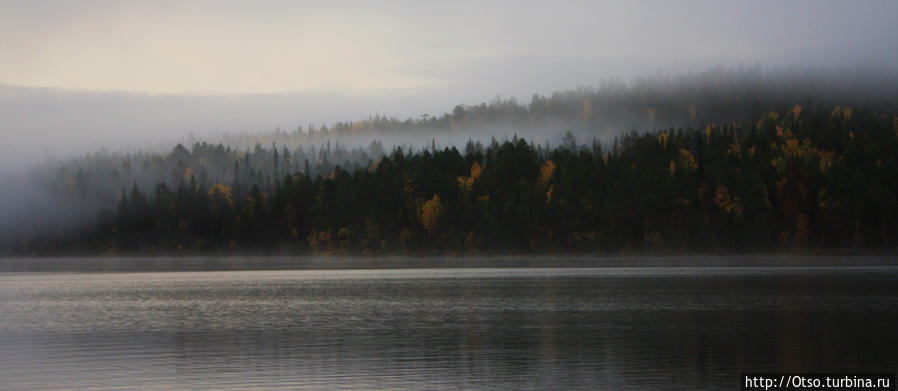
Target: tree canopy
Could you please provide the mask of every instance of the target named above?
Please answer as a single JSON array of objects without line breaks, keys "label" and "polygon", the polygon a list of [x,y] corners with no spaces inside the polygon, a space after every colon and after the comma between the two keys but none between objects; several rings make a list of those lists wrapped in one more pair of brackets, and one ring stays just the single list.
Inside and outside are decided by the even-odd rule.
[{"label": "tree canopy", "polygon": [[[869,249],[893,251],[898,243],[898,115],[857,106],[820,108],[794,105],[747,122],[671,128],[619,136],[612,144],[580,143],[571,134],[560,146],[545,146],[520,138],[485,145],[471,141],[462,149],[434,146],[416,151],[395,147],[390,153],[376,153],[378,146],[348,150],[328,145],[317,151],[257,147],[245,153],[207,144],[175,147],[170,154],[115,168],[108,181],[116,206],[100,213],[93,228],[62,236],[17,236],[6,243],[7,254],[81,253],[162,254],[219,253],[335,253],[356,254],[617,252],[622,251],[835,251]],[[94,174],[83,168],[72,174],[71,186],[61,189],[90,197],[90,192],[107,193],[89,183]],[[125,173],[170,171],[150,186],[140,182],[121,183]]]}]

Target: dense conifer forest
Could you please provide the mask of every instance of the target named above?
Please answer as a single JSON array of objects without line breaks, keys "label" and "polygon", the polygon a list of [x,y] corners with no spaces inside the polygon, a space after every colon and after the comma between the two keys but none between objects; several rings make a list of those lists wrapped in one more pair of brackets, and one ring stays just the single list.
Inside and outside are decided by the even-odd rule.
[{"label": "dense conifer forest", "polygon": [[[596,87],[534,97],[528,105],[498,98],[489,104],[456,107],[450,113],[402,121],[377,115],[366,120],[260,134],[223,136],[224,141],[178,145],[166,152],[119,153],[103,151],[80,158],[45,164],[32,170],[30,175],[43,179],[41,191],[52,196],[46,204],[60,219],[78,220],[49,230],[47,224],[28,226],[26,216],[0,240],[0,252],[9,255],[145,254],[399,254],[693,252],[893,252],[898,246],[898,111],[893,86],[876,85],[860,73],[849,79],[823,74],[801,78],[792,73],[762,77],[759,69],[715,70],[674,78],[662,75],[627,85],[613,78]],[[452,133],[469,141],[456,144],[383,142],[387,138],[427,137]],[[496,139],[490,130],[507,129],[513,136]]]},{"label": "dense conifer forest", "polygon": [[[185,163],[172,186],[160,181],[147,193],[134,184],[120,193],[116,209],[100,213],[94,228],[65,237],[21,238],[8,250],[14,254],[47,253],[113,253],[299,252],[373,254],[391,253],[530,252],[608,252],[649,249],[682,251],[775,249],[796,250],[894,249],[898,241],[898,207],[895,196],[898,189],[898,120],[894,116],[845,107],[809,111],[797,105],[784,112],[770,112],[748,127],[734,124],[627,134],[612,145],[580,144],[570,135],[564,144],[549,148],[520,139],[484,144],[470,142],[464,149],[433,147],[413,152],[398,148],[363,166],[333,167],[327,175],[304,160],[299,169],[288,151],[260,149],[250,156],[201,144],[190,150],[178,145],[168,158]],[[216,160],[232,162],[232,172],[219,174],[226,180],[208,187],[186,163]],[[249,158],[269,157],[275,177],[258,177]]]}]

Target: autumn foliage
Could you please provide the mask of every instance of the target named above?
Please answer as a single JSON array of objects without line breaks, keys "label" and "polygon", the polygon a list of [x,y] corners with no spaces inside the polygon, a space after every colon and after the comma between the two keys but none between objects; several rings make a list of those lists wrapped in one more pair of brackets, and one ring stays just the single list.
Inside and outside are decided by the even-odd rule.
[{"label": "autumn foliage", "polygon": [[[780,112],[770,112],[746,123],[704,124],[698,128],[675,128],[623,135],[607,146],[598,142],[547,147],[518,138],[486,145],[471,142],[463,149],[434,147],[414,152],[397,148],[357,167],[321,165],[311,169],[261,147],[251,156],[200,146],[191,151],[179,145],[168,158],[187,163],[171,175],[175,184],[158,183],[148,191],[137,186],[114,193],[118,206],[99,215],[94,229],[69,238],[18,238],[8,251],[19,254],[74,251],[128,253],[278,252],[335,254],[560,252],[673,251],[841,251],[861,249],[895,250],[898,240],[898,115],[850,107],[827,108],[792,106]],[[207,187],[195,177],[208,170],[197,163],[217,160],[234,169]],[[257,166],[278,167],[281,176],[258,175]],[[598,108],[585,103],[583,116]],[[77,176],[71,188],[79,189]]]}]

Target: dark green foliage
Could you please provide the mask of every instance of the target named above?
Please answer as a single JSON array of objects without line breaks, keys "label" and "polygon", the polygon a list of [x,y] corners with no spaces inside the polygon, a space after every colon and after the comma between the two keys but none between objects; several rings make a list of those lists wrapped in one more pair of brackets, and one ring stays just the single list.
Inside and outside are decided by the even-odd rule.
[{"label": "dark green foliage", "polygon": [[[166,160],[180,162],[173,175],[177,188],[161,181],[145,193],[137,183],[119,193],[116,211],[101,213],[93,230],[69,238],[30,239],[28,248],[18,245],[11,250],[18,253],[43,253],[67,251],[133,253],[277,252],[306,253],[505,253],[653,251],[736,251],[882,249],[892,251],[898,244],[898,118],[895,113],[871,112],[862,108],[795,108],[768,114],[756,122],[627,134],[610,146],[578,144],[571,136],[560,147],[535,146],[522,139],[490,144],[468,143],[463,154],[455,148],[430,148],[413,153],[399,148],[384,156],[371,156],[367,165],[300,168],[299,161],[309,162],[306,152],[258,148],[250,154],[199,144],[191,151],[179,145]],[[74,177],[77,194],[88,193],[90,176],[80,169]],[[199,166],[215,179],[198,181],[193,168]],[[454,116],[469,112],[457,107]]]}]

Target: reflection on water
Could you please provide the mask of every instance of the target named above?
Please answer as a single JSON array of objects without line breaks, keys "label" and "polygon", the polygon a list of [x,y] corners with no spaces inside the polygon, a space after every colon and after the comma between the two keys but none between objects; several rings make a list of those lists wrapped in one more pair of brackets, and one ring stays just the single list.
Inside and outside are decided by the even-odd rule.
[{"label": "reflection on water", "polygon": [[457,269],[197,272],[186,273],[0,274],[0,382],[4,389],[280,389],[618,389],[627,386],[643,389],[737,389],[739,372],[816,371],[847,372],[894,372],[898,367],[898,283],[898,268],[738,268]]}]

